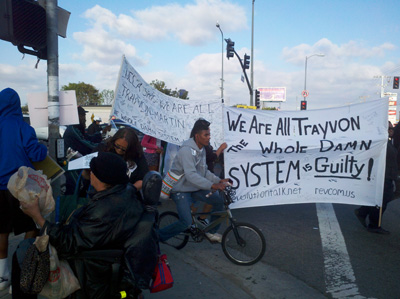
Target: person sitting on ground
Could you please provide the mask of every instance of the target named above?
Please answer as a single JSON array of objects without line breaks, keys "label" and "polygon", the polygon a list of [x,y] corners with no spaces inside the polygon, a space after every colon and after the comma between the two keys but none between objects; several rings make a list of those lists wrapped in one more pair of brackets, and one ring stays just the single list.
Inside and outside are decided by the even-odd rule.
[{"label": "person sitting on ground", "polygon": [[[124,266],[130,271],[124,271],[123,281],[128,281],[135,289],[135,295],[139,294],[137,275],[131,272],[138,268],[146,259],[146,269],[151,269],[150,273],[143,273],[150,277],[157,262],[157,255],[156,242],[150,249],[148,241],[145,248],[133,240],[139,237],[135,232],[135,228],[139,223],[144,211],[143,205],[136,197],[136,190],[129,182],[126,163],[121,157],[113,153],[99,152],[98,156],[92,159],[90,163],[90,180],[94,190],[88,204],[76,210],[66,225],[52,223],[44,219],[40,213],[37,199],[34,203],[21,203],[22,211],[33,219],[49,236],[49,241],[56,249],[60,259],[67,259],[75,256],[83,251],[110,249],[119,249],[125,251]],[[79,292],[83,292],[86,298],[112,298],[110,293],[111,265],[106,265],[102,262],[97,262],[83,259],[81,269],[85,269],[85,281],[79,281],[81,288]],[[17,251],[13,258],[12,292],[14,298],[32,298],[21,292],[19,284],[20,278],[20,257],[24,253]],[[142,251],[142,258],[139,260],[134,257],[138,255],[138,251]],[[78,278],[83,276],[75,273]]]},{"label": "person sitting on ground", "polygon": [[[386,158],[386,163],[384,185],[382,203],[382,210],[381,217],[386,209],[388,203],[394,199],[394,191],[395,183],[397,179],[398,175],[397,151],[392,142],[389,138],[387,145]],[[389,234],[390,232],[382,228],[379,223],[380,213],[379,209],[373,206],[362,206],[354,211],[356,216],[362,225],[367,228],[369,232],[381,234]],[[393,135],[394,129],[392,124],[389,121],[388,128],[388,135],[390,139]],[[369,216],[369,224],[366,223],[367,216]]]},{"label": "person sitting on ground", "polygon": [[[208,145],[210,140],[210,133],[209,122],[203,119],[199,119],[195,123],[190,134],[190,138],[183,143],[172,163],[171,170],[178,175],[184,174],[171,190],[171,199],[175,201],[180,220],[159,230],[159,235],[160,241],[165,241],[189,228],[192,224],[191,209],[192,202],[202,201],[213,206],[213,211],[223,211],[223,199],[218,192],[214,192],[210,197],[205,197],[212,190],[224,190],[229,179],[222,180],[207,169],[206,158],[204,147]],[[220,225],[218,225],[205,235],[211,241],[221,242],[222,238],[220,234],[216,233]],[[217,218],[217,216],[212,216],[211,221]]]}]

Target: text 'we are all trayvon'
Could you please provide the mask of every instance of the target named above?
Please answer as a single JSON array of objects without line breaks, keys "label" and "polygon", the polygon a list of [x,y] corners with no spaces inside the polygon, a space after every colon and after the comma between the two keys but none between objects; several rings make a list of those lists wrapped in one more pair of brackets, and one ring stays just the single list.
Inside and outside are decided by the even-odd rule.
[{"label": "text 'we are all trayvon'", "polygon": [[[242,162],[235,165],[228,170],[229,175],[235,182],[235,188],[244,187],[253,187],[261,185],[283,184],[289,181],[300,181],[302,173],[314,172],[314,178],[354,179],[359,180],[364,177],[369,182],[374,162],[372,158],[360,162],[356,154],[370,149],[373,142],[372,140],[352,140],[348,138],[343,142],[338,142],[337,134],[346,134],[363,130],[359,116],[344,118],[317,123],[312,123],[308,117],[283,117],[274,119],[270,122],[263,122],[254,114],[250,121],[243,119],[242,114],[232,115],[227,111],[227,121],[228,131],[239,133],[242,139],[236,144],[232,144],[226,151],[232,154],[246,150],[253,151],[257,150],[261,155],[260,160],[251,162]],[[282,140],[281,136],[291,137],[279,143],[277,139]],[[251,140],[252,148],[248,148]]]}]

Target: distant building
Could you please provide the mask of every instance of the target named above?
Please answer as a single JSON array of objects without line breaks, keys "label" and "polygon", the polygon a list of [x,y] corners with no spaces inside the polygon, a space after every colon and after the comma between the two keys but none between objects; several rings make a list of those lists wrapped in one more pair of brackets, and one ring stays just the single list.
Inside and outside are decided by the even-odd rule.
[{"label": "distant building", "polygon": [[92,115],[100,117],[102,119],[102,123],[108,123],[110,119],[110,112],[111,114],[112,105],[90,105],[86,106],[81,106],[88,112],[86,115],[86,126],[89,126],[92,122]]}]

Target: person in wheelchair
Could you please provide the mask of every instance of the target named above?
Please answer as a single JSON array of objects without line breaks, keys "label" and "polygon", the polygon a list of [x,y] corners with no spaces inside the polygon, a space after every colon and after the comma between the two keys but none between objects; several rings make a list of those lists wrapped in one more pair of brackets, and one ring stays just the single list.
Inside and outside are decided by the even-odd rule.
[{"label": "person in wheelchair", "polygon": [[[150,221],[144,205],[136,197],[136,188],[128,180],[126,162],[115,153],[99,152],[98,156],[92,159],[90,163],[90,181],[94,191],[88,204],[76,210],[65,225],[52,223],[44,219],[40,213],[37,201],[32,204],[22,204],[22,211],[32,218],[49,236],[49,241],[57,250],[60,259],[67,259],[79,281],[81,289],[72,295],[76,298],[113,298],[121,289],[116,293],[111,294],[111,265],[103,261],[89,258],[78,258],[83,253],[90,258],[91,251],[118,249],[123,250],[123,255],[118,286],[128,291],[128,298],[140,298],[141,289],[148,288],[157,262],[158,248],[158,241],[154,225],[156,217],[150,217]],[[18,250],[13,259],[12,292],[14,298],[33,298],[32,296],[23,294],[19,287],[19,259]],[[154,192],[144,189],[144,193],[147,197],[154,196]],[[154,189],[154,181],[149,180],[148,189]],[[160,186],[158,190],[158,196],[161,188],[161,178],[155,183]]]}]

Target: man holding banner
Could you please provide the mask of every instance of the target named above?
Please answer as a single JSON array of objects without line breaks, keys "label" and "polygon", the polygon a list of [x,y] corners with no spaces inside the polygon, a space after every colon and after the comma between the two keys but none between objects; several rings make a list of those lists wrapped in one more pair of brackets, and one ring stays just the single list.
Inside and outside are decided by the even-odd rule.
[{"label": "man holding banner", "polygon": [[[380,225],[379,218],[383,216],[383,214],[386,209],[387,205],[394,197],[394,184],[397,179],[398,168],[397,159],[397,150],[389,139],[387,144],[386,159],[386,164],[384,185],[382,205],[381,209],[382,211],[380,215],[380,210],[375,207],[371,206],[363,206],[358,209],[354,211],[356,216],[363,226],[367,228],[369,232],[381,234],[389,234],[390,232],[384,229]],[[389,128],[388,130],[389,138],[393,137],[394,130],[393,126],[389,121]],[[369,223],[367,227],[366,220],[367,216],[369,216]]]}]

